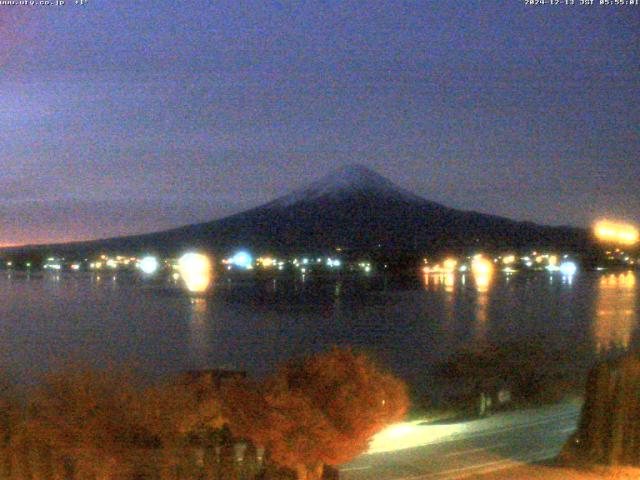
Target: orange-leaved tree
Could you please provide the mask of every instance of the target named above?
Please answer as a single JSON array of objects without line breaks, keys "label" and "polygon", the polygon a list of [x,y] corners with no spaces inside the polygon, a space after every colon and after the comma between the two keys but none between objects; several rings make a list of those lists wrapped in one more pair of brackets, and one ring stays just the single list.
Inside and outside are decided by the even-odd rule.
[{"label": "orange-leaved tree", "polygon": [[320,478],[325,464],[334,465],[343,463],[366,451],[371,437],[388,425],[401,420],[408,408],[408,396],[403,382],[380,368],[364,354],[358,354],[349,349],[335,348],[328,352],[289,362],[281,367],[261,384],[245,382],[230,385],[226,388],[223,401],[232,432],[266,448],[271,460],[281,466],[295,470],[299,480],[309,480]]},{"label": "orange-leaved tree", "polygon": [[[70,367],[65,370],[50,375],[31,394],[25,418],[13,439],[14,456],[27,458],[30,451],[45,451],[55,464],[69,464],[79,478],[131,478],[147,468],[167,470],[180,463],[188,443],[189,434],[208,428],[212,430],[223,425],[216,399],[212,396],[202,396],[187,386],[175,383],[140,386],[140,380],[130,373],[110,370],[92,370]],[[35,478],[50,476],[36,473]],[[42,469],[51,468],[43,462]]]}]

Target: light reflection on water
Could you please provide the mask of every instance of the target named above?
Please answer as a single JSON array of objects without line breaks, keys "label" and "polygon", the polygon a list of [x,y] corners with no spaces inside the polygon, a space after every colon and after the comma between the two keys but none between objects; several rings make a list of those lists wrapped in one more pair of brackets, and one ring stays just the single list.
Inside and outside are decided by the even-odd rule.
[{"label": "light reflection on water", "polygon": [[195,297],[190,299],[189,334],[189,351],[191,358],[193,369],[203,369],[209,367],[208,360],[212,344],[211,340],[210,321],[208,317],[208,299],[204,297]]},{"label": "light reflection on water", "polygon": [[[489,324],[489,310],[491,289],[494,276],[492,265],[488,264],[482,264],[482,268],[474,268],[471,275],[472,281],[471,287],[475,292],[473,327],[473,342],[477,347],[484,346],[487,341],[487,332]],[[455,295],[457,289],[462,289],[466,287],[466,274],[450,273],[424,273],[424,288],[442,289],[445,293],[444,300],[444,313],[446,318],[442,325],[453,325],[456,321],[456,312]]]},{"label": "light reflection on water", "polygon": [[391,281],[371,288],[352,284],[347,278],[330,284],[314,284],[311,276],[304,285],[273,281],[229,287],[221,282],[206,296],[193,298],[175,288],[121,277],[114,283],[110,277],[88,274],[25,275],[19,272],[0,272],[0,367],[11,366],[26,376],[32,370],[43,370],[53,356],[79,352],[94,361],[135,359],[153,375],[189,368],[229,366],[259,373],[270,371],[275,364],[291,357],[341,344],[369,350],[410,382],[429,387],[425,380],[429,368],[464,347],[536,340],[546,349],[568,349],[576,369],[583,369],[600,353],[632,345],[638,322],[637,283],[635,273],[602,274],[581,272],[572,279],[556,274],[552,283],[548,273],[507,275],[497,271],[487,276],[464,273],[428,274],[408,286],[396,286]]},{"label": "light reflection on water", "polygon": [[475,324],[476,325],[474,338],[477,346],[483,346],[487,340],[487,332],[489,320],[488,314],[489,302],[489,290],[488,289],[477,289],[476,305],[475,314],[476,315]]},{"label": "light reflection on water", "polygon": [[[590,337],[596,355],[600,356],[614,351],[627,350],[631,347],[639,326],[637,297],[638,289],[635,271],[595,275],[595,291],[593,295],[593,315]],[[497,322],[505,319],[491,317],[490,310],[492,303],[492,294],[496,277],[493,271],[481,271],[472,275],[473,282],[467,286],[466,274],[424,274],[424,285],[427,290],[434,291],[441,290],[447,294],[444,298],[446,320],[442,325],[452,325],[459,320],[455,302],[456,292],[471,288],[476,292],[473,313],[473,335],[470,344],[474,347],[482,347],[487,341],[492,321]],[[575,276],[541,274],[540,279],[545,278],[548,283],[548,291],[558,291],[556,287],[559,282],[561,291],[571,292],[576,280]],[[497,277],[503,282],[498,287],[496,303],[504,305],[508,300],[507,292],[509,285],[518,275],[509,274]],[[564,297],[556,321],[561,322],[574,315],[565,311],[576,307]],[[521,298],[511,302],[513,317],[518,318],[518,309],[525,310],[532,308],[532,304],[527,304],[525,299]],[[538,298],[534,300],[544,302],[551,299]]]},{"label": "light reflection on water", "polygon": [[601,354],[614,350],[627,350],[630,345],[634,332],[638,324],[636,276],[634,272],[617,273],[607,274],[600,277],[595,298],[595,317],[593,325],[593,334],[596,353]]},{"label": "light reflection on water", "polygon": [[490,298],[489,298],[494,272],[491,264],[487,263],[488,266],[478,269],[472,269],[476,291],[476,326],[475,339],[477,346],[484,346],[487,341],[487,332],[489,319],[488,312]]}]

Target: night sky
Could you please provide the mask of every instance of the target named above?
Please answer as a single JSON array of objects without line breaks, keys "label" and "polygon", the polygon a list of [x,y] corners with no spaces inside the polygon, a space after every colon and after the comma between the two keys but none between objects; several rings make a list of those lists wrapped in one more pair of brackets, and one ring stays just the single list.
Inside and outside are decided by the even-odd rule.
[{"label": "night sky", "polygon": [[422,196],[451,206],[546,223],[584,226],[604,215],[635,221],[640,210],[640,6],[527,6],[523,1],[291,1],[165,1],[139,2],[92,0],[81,8],[69,0],[64,7],[0,6],[0,245],[74,240],[150,231],[219,217],[265,202],[347,163],[361,163]]}]

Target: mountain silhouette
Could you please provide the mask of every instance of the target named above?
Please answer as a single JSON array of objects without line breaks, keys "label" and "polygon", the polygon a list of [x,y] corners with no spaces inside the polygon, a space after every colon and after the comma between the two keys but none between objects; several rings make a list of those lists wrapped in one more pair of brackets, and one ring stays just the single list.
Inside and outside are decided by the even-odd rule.
[{"label": "mountain silhouette", "polygon": [[402,188],[365,166],[355,164],[340,168],[307,186],[258,207],[214,221],[186,226],[155,233],[55,246],[59,248],[87,251],[102,249],[128,251],[134,253],[149,250],[165,253],[178,253],[188,248],[203,248],[223,253],[238,248],[251,248],[258,252],[289,253],[312,252],[328,252],[340,247],[345,251],[364,252],[375,250],[421,252],[446,249],[547,247],[566,248],[575,251],[585,248],[588,242],[587,231],[577,228],[544,226],[471,211],[456,210],[420,197]]}]

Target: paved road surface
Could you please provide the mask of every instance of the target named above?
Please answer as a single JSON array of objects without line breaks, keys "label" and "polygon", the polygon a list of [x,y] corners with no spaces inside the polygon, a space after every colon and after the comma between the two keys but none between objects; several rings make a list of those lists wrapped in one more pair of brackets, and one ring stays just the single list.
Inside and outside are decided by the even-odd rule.
[{"label": "paved road surface", "polygon": [[552,458],[557,455],[570,434],[575,431],[580,409],[580,402],[569,402],[547,407],[497,414],[485,419],[447,424],[427,425],[414,422],[397,425],[380,434],[374,439],[369,453],[342,467],[340,478],[346,480],[398,480],[457,479],[480,473],[486,473],[519,465]]}]

